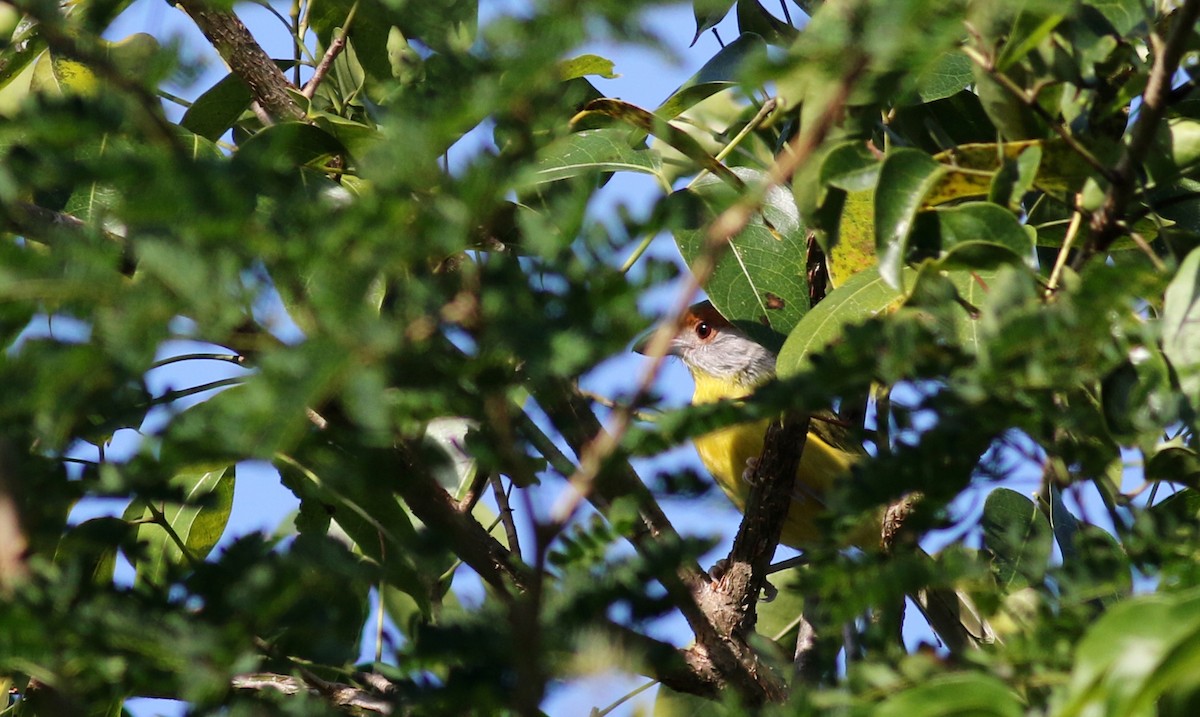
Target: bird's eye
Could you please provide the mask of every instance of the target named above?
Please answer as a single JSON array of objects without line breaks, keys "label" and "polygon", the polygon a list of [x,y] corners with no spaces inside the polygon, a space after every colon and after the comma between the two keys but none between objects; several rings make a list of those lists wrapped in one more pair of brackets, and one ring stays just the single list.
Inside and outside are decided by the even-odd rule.
[{"label": "bird's eye", "polygon": [[698,337],[702,340],[706,340],[712,334],[713,330],[707,323],[702,322],[697,325],[695,330]]}]

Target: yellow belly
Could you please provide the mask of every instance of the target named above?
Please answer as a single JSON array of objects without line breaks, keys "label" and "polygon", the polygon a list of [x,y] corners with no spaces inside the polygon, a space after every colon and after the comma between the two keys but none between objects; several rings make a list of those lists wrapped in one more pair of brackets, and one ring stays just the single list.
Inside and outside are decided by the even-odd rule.
[{"label": "yellow belly", "polygon": [[[797,475],[794,497],[783,529],[781,543],[801,550],[819,539],[817,518],[824,509],[824,496],[833,483],[848,472],[855,457],[832,447],[810,431],[807,438]],[[743,511],[751,486],[744,479],[748,460],[761,456],[768,420],[740,424],[698,436],[694,441],[700,459],[719,485],[738,508]],[[710,381],[697,380],[694,402],[703,403],[722,398],[740,398]]]}]

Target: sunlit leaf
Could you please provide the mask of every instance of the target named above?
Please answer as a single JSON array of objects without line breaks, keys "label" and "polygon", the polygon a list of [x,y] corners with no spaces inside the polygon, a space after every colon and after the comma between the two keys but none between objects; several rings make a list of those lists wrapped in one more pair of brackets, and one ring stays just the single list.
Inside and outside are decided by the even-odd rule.
[{"label": "sunlit leaf", "polygon": [[1177,376],[1181,389],[1194,408],[1200,405],[1200,312],[1200,250],[1193,250],[1181,264],[1178,272],[1166,291],[1163,307],[1162,325],[1163,351]]},{"label": "sunlit leaf", "polygon": [[[767,193],[762,213],[752,217],[748,225],[730,240],[705,288],[714,305],[729,319],[742,322],[751,333],[768,329],[780,336],[787,335],[808,309],[808,293],[806,273],[807,236],[790,193],[777,187]],[[676,241],[686,262],[692,263],[709,252],[705,230],[689,227],[675,231]],[[731,200],[727,185],[712,178],[705,178],[692,189],[681,191],[704,199],[711,210],[719,210]],[[760,182],[763,175],[753,170],[739,168],[733,171],[748,183]],[[712,215],[708,212],[699,226],[705,226]]]},{"label": "sunlit leaf", "polygon": [[782,378],[801,373],[809,367],[811,356],[822,349],[841,334],[845,326],[860,322],[895,308],[903,301],[903,294],[886,282],[873,270],[865,270],[848,279],[807,314],[789,335],[778,356],[777,371]]},{"label": "sunlit leaf", "polygon": [[662,168],[661,156],[655,150],[644,147],[631,147],[628,141],[628,130],[618,127],[584,130],[571,134],[551,144],[538,153],[538,158],[530,178],[535,183],[556,181],[588,173],[629,171],[661,176]]},{"label": "sunlit leaf", "polygon": [[944,167],[923,152],[910,149],[898,149],[886,158],[881,169],[875,197],[875,230],[876,248],[879,258],[879,275],[893,287],[900,287],[900,272],[909,250],[909,237],[917,214],[928,194],[946,171]]},{"label": "sunlit leaf", "polygon": [[690,135],[666,122],[664,118],[628,103],[612,99],[599,99],[589,103],[572,121],[577,122],[590,115],[598,115],[622,121],[643,132],[657,137],[696,163],[703,169],[712,173],[733,185],[740,188],[743,184],[736,174],[712,156]]},{"label": "sunlit leaf", "polygon": [[183,503],[155,505],[169,529],[158,523],[154,512],[143,503],[132,505],[125,515],[138,517],[143,523],[138,530],[138,540],[148,542],[146,558],[136,564],[138,581],[158,585],[166,575],[170,565],[188,565],[205,559],[224,533],[232,508],[236,473],[232,465],[208,470],[202,469],[180,473],[171,478],[171,484],[183,492]]},{"label": "sunlit leaf", "polygon": [[930,717],[950,717],[958,715],[986,715],[998,717],[1015,717],[1025,714],[1021,699],[1006,685],[995,677],[977,672],[962,672],[939,676],[925,683],[907,689],[885,700],[872,713],[881,717],[899,717],[918,714]]},{"label": "sunlit leaf", "polygon": [[615,66],[612,60],[593,54],[583,54],[559,63],[559,72],[561,79],[565,81],[576,78],[588,76],[597,76],[607,79],[619,77],[614,71]]}]

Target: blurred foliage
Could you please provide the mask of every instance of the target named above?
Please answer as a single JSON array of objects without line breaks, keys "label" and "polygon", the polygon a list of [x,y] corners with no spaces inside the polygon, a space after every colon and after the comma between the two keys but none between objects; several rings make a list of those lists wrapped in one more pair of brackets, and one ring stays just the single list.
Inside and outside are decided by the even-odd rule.
[{"label": "blurred foliage", "polygon": [[[689,80],[651,109],[605,97],[594,80],[642,70],[579,49],[599,39],[658,48],[639,2],[533,3],[480,25],[474,0],[299,3],[271,29],[297,52],[275,60],[302,120],[268,118],[246,76],[232,72],[185,103],[162,89],[198,74],[170,39],[136,35],[112,43],[102,38],[126,2],[0,3],[0,295],[0,676],[18,698],[5,714],[118,714],[129,696],[184,699],[193,714],[328,714],[331,695],[234,689],[234,677],[263,672],[368,688],[363,671],[386,676],[397,713],[535,714],[552,686],[601,669],[677,675],[679,652],[645,637],[684,600],[671,581],[711,545],[701,539],[645,539],[639,512],[654,512],[649,491],[607,492],[637,454],[651,454],[716,427],[793,409],[838,408],[869,453],[829,499],[827,542],[808,551],[808,565],[776,579],[782,597],[762,607],[754,644],[766,669],[788,676],[800,609],[832,624],[848,667],[827,670],[782,704],[748,706],[730,689],[717,701],[662,689],[656,713],[1192,715],[1200,701],[1198,413],[1200,406],[1200,128],[1195,1],[979,2],[929,0],[695,1],[693,41],[733,16],[737,33]],[[746,402],[673,411],[634,426],[598,464],[592,510],[547,517],[567,479],[588,474],[576,459],[601,423],[575,382],[627,346],[647,324],[638,300],[679,273],[674,264],[641,254],[659,235],[671,235],[688,266],[716,260],[704,287],[719,311],[780,353],[779,380]],[[930,587],[968,591],[996,629],[998,642],[952,657],[933,644],[908,652],[897,639],[896,604]],[[301,506],[276,535],[226,536],[239,464],[267,460]],[[905,528],[951,536],[935,557],[840,550],[857,517],[918,491],[924,496]],[[661,186],[645,214],[607,210],[597,192],[619,172],[647,173]],[[1168,45],[1180,52],[1154,122],[1141,122]],[[70,521],[74,506],[104,497],[127,507],[117,517]],[[359,659],[384,612],[395,626],[377,661]],[[136,454],[114,462],[104,454],[115,432],[140,432]],[[163,392],[147,376],[170,365],[195,381]],[[450,582],[475,574],[487,597],[463,600]],[[1096,225],[1115,196],[1115,238],[1100,241]],[[212,347],[210,353],[176,356],[167,348],[181,338]],[[695,493],[691,475],[664,475],[651,484]],[[711,237],[711,226],[745,212],[732,237]],[[325,56],[327,73],[310,93],[298,92]],[[132,563],[135,577],[118,580],[119,557]]]}]

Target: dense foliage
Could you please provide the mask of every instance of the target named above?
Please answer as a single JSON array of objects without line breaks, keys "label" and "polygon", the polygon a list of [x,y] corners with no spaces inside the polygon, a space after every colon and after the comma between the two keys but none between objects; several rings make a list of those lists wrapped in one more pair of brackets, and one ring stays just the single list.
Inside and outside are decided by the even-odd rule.
[{"label": "dense foliage", "polygon": [[[0,2],[0,383],[0,677],[15,689],[11,714],[119,714],[129,696],[176,697],[197,714],[538,713],[550,686],[600,663],[659,679],[662,713],[1192,715],[1200,703],[1200,602],[1197,414],[1200,386],[1200,101],[1195,82],[1200,0],[975,1],[924,0],[695,0],[697,37],[733,13],[738,31],[695,77],[653,109],[603,97],[589,78],[612,74],[613,62],[578,50],[597,37],[654,47],[656,31],[637,2],[532,2],[480,25],[475,0],[311,0],[280,8],[277,34],[295,39],[294,57],[269,59],[226,3],[179,2],[232,72],[188,103],[162,89],[195,70],[156,38],[101,39],[127,2]],[[796,415],[835,406],[870,455],[830,500],[826,544],[807,551],[807,565],[772,578],[780,597],[759,605],[763,552],[730,554],[754,579],[712,581],[696,562],[710,544],[677,536],[655,500],[697,487],[689,475],[637,476],[629,461],[750,416]],[[701,285],[721,312],[779,352],[779,380],[749,401],[644,416],[656,401],[648,385],[603,407],[577,381],[648,326],[638,299],[679,271],[642,253],[663,232],[672,235],[688,267],[680,309]],[[933,587],[969,592],[997,639],[962,651],[906,650],[897,636],[904,597]],[[268,461],[301,506],[277,536],[247,535],[213,550],[227,528],[237,471],[249,461]],[[652,210],[596,221],[588,212],[600,187],[631,171],[659,180]],[[853,516],[920,494],[885,550],[841,550]],[[161,391],[154,372],[217,361],[233,376]],[[378,625],[373,593],[401,640],[374,662],[360,662],[360,635]],[[980,512],[950,511],[952,500],[1034,470],[1037,494],[995,487]],[[128,502],[122,516],[69,522],[72,506],[102,497]],[[694,634],[673,648],[646,628],[680,613]],[[122,428],[143,433],[133,457],[106,461],[104,446]],[[739,536],[778,535],[778,517],[754,507]],[[912,537],[950,526],[949,544],[932,558],[913,549]],[[485,601],[460,602],[450,581],[469,573],[484,584]],[[113,581],[118,552],[137,569],[132,585]],[[455,144],[484,131],[494,140],[478,152]],[[179,355],[183,339],[209,348]]]}]

